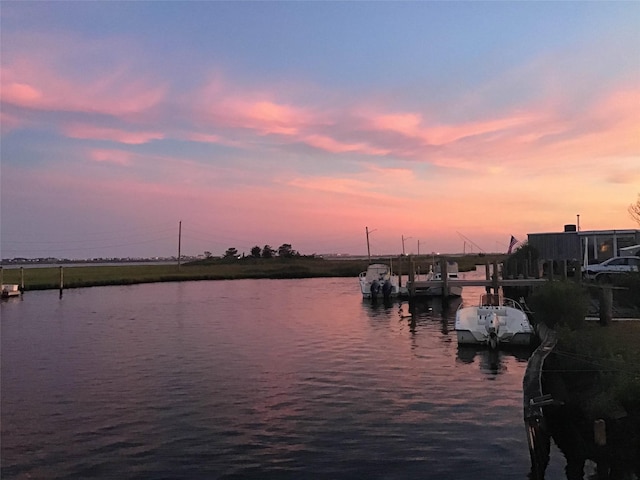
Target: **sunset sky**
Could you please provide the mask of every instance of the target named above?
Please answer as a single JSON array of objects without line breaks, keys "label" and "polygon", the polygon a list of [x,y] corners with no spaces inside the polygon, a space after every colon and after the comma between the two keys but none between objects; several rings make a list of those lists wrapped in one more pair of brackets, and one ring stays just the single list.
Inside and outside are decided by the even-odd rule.
[{"label": "sunset sky", "polygon": [[404,236],[406,253],[429,252],[506,251],[511,234],[523,241],[528,233],[560,231],[579,216],[582,230],[639,228],[627,212],[640,190],[640,2],[5,2],[1,2],[1,253],[3,258],[48,256],[73,258],[177,255],[178,223],[182,221],[182,254],[222,253],[231,246],[246,254],[254,246],[290,244],[301,253],[366,253],[365,226],[370,229],[371,254],[401,254]]}]

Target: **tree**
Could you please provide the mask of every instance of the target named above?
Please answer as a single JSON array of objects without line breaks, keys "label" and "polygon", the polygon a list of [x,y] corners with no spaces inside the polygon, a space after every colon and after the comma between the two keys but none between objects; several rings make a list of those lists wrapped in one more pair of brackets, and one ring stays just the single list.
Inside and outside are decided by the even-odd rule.
[{"label": "tree", "polygon": [[231,247],[227,249],[227,250],[224,254],[223,258],[228,260],[233,259],[237,259],[240,257],[236,248]]},{"label": "tree", "polygon": [[632,218],[640,225],[640,194],[638,194],[638,199],[635,204],[630,204],[628,208],[629,213]]},{"label": "tree", "polygon": [[271,258],[273,257],[275,252],[271,246],[269,245],[265,245],[263,248],[262,253],[262,257],[265,258]]},{"label": "tree", "polygon": [[290,258],[299,255],[297,254],[299,253],[292,249],[292,248],[291,244],[282,244],[278,249],[278,256],[286,258]]},{"label": "tree", "polygon": [[212,257],[212,253],[209,251],[204,251],[204,257],[208,259]]},{"label": "tree", "polygon": [[251,250],[251,257],[256,258],[260,258],[261,254],[261,248],[258,246],[254,246]]}]

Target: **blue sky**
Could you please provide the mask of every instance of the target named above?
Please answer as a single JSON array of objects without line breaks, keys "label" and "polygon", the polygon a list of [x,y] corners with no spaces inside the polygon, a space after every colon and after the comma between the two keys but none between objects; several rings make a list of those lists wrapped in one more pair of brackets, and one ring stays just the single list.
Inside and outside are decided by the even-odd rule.
[{"label": "blue sky", "polygon": [[2,118],[2,218],[0,235],[2,256],[147,256],[175,254],[177,222],[183,220],[186,253],[222,253],[231,245],[245,252],[255,245],[291,243],[301,253],[364,253],[364,227],[375,228],[374,253],[398,253],[403,235],[422,242],[422,251],[457,252],[464,248],[459,231],[488,251],[504,250],[511,234],[523,240],[529,232],[557,231],[581,214],[584,229],[637,228],[626,211],[640,190],[640,2],[4,2],[0,5],[2,86],[0,94]]}]

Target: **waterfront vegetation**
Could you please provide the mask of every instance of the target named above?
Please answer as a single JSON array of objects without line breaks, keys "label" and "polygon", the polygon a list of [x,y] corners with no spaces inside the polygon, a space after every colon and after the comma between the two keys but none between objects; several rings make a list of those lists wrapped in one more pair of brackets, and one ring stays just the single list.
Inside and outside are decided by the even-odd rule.
[{"label": "waterfront vegetation", "polygon": [[[534,312],[532,316],[534,322],[543,322],[558,332],[558,343],[554,351],[556,358],[553,369],[562,374],[570,400],[578,404],[589,418],[610,418],[625,413],[640,419],[640,326],[638,322],[617,322],[602,326],[599,322],[586,322],[585,317],[590,300],[588,290],[574,281],[557,281],[547,283],[535,291],[528,302]],[[638,275],[626,279],[631,290],[638,284]],[[635,290],[636,297],[639,290]]]},{"label": "waterfront vegetation", "polygon": [[564,369],[583,377],[588,377],[591,383],[597,378],[596,387],[587,394],[582,394],[583,406],[590,417],[597,418],[610,417],[620,412],[620,406],[630,415],[640,419],[640,346],[640,322],[616,322],[603,327],[598,322],[589,322],[583,327],[574,331],[565,325],[558,328],[559,343],[557,349],[563,358]]},{"label": "waterfront vegetation", "polygon": [[[228,280],[248,278],[271,278],[354,277],[366,269],[368,263],[367,259],[324,259],[320,257],[304,256],[286,258],[261,258],[247,257],[236,259],[210,258],[183,264],[178,268],[177,264],[154,265],[150,264],[135,264],[99,265],[65,266],[63,270],[64,288],[68,288],[176,281],[201,280]],[[23,269],[25,291],[60,288],[60,267],[27,268]],[[410,260],[423,272],[428,271],[432,262],[439,262],[439,257],[421,256],[419,257],[400,257],[371,260],[387,263],[391,260],[394,270],[406,274]],[[502,261],[504,255],[467,255],[453,258],[458,263],[460,271],[474,270],[476,264],[482,264],[486,262]],[[3,284],[21,284],[20,268],[3,269]]]}]

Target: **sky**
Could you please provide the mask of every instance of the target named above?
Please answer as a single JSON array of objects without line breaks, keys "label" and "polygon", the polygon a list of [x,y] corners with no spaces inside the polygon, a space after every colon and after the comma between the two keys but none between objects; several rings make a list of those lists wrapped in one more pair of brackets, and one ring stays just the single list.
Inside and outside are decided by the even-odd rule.
[{"label": "sky", "polygon": [[144,2],[5,2],[0,3],[1,196],[0,251],[2,258],[40,258],[148,257],[177,255],[179,238],[182,255],[223,254],[229,247],[248,254],[253,246],[289,244],[301,254],[367,254],[366,229],[372,254],[487,252],[506,252],[511,235],[524,242],[528,233],[557,232],[579,220],[581,230],[640,228],[627,211],[640,192],[640,2],[367,2]]}]

